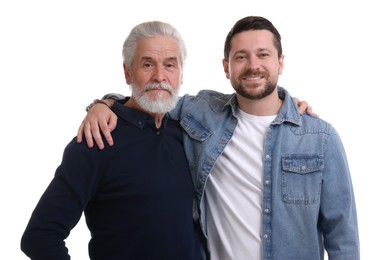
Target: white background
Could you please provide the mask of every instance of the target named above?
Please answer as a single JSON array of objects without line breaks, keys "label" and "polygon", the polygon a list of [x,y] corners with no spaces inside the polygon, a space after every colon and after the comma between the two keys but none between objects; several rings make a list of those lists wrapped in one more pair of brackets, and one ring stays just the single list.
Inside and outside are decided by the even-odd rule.
[{"label": "white background", "polygon": [[[223,45],[227,32],[238,19],[248,15],[261,15],[271,20],[281,33],[285,62],[284,71],[278,83],[288,89],[292,95],[308,101],[320,117],[332,123],[341,135],[349,159],[356,196],[360,228],[361,252],[363,260],[386,259],[384,237],[386,233],[384,205],[385,170],[385,118],[384,97],[385,25],[384,10],[381,6],[382,1],[371,0],[351,1],[297,1],[223,0],[215,4],[207,1],[130,1],[70,0],[62,1],[46,0],[1,0],[0,5],[0,61],[1,121],[0,198],[1,202],[0,227],[0,259],[27,259],[19,248],[20,238],[32,211],[60,162],[64,147],[76,134],[79,125],[85,114],[84,108],[94,99],[112,91],[129,95],[130,91],[124,80],[121,57],[121,45],[133,26],[148,20],[160,20],[171,23],[180,31],[188,46],[188,56],[181,95],[187,93],[194,94],[201,89],[207,88],[229,93],[233,91],[222,70]],[[87,259],[87,244],[89,234],[82,219],[66,241],[73,259]]]}]

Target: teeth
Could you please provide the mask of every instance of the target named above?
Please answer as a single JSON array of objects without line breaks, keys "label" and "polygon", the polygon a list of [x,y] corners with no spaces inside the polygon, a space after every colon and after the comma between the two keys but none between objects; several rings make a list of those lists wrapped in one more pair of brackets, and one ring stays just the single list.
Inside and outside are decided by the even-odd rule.
[{"label": "teeth", "polygon": [[256,80],[262,78],[260,77],[252,77],[254,78],[250,77],[249,78],[245,78],[245,80]]}]

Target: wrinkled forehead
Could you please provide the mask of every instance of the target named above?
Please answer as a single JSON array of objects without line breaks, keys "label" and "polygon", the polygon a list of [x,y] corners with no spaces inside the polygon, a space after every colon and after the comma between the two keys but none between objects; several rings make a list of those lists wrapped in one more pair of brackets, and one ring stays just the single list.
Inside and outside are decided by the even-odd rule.
[{"label": "wrinkled forehead", "polygon": [[159,36],[153,37],[144,38],[139,41],[137,45],[136,53],[136,57],[143,60],[143,57],[147,57],[149,59],[158,60],[158,61],[175,59],[181,65],[181,53],[179,45],[177,41],[173,38],[169,36]]}]

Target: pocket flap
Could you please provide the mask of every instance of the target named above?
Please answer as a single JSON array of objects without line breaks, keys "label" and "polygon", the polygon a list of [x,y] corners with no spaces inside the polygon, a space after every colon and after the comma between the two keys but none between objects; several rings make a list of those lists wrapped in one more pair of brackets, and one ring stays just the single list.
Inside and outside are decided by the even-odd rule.
[{"label": "pocket flap", "polygon": [[205,127],[202,123],[194,118],[191,114],[187,114],[181,119],[180,124],[181,126],[189,136],[191,138],[200,141],[204,141],[208,139],[212,134],[212,132],[209,128]]},{"label": "pocket flap", "polygon": [[305,174],[316,171],[322,170],[324,167],[324,159],[323,155],[313,154],[292,154],[288,155],[283,155],[282,158],[282,166],[284,171],[292,172],[300,174]]}]

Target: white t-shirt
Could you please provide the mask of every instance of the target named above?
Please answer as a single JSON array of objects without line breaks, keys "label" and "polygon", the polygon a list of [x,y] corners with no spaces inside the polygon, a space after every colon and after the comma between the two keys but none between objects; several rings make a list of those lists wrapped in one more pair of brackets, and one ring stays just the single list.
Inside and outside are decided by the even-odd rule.
[{"label": "white t-shirt", "polygon": [[263,155],[264,139],[269,126],[276,116],[254,116],[239,110],[235,113],[238,119],[238,123],[231,139],[225,148],[222,155],[218,159],[208,179],[205,191],[206,212],[208,239],[208,244],[212,260],[241,260],[262,259],[262,246],[261,242],[262,224],[263,173]]}]

